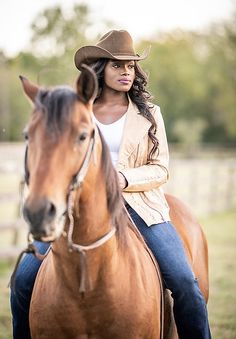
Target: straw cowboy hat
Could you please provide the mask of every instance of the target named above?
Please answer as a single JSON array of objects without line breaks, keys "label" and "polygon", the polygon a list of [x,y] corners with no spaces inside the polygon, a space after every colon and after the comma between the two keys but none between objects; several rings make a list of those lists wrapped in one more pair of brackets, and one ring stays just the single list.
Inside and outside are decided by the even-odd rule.
[{"label": "straw cowboy hat", "polygon": [[147,50],[141,55],[137,54],[134,50],[132,38],[128,32],[124,30],[112,30],[102,36],[96,45],[90,46],[84,46],[76,51],[74,59],[76,67],[80,70],[81,64],[84,63],[89,63],[93,60],[104,58],[118,60],[142,60],[146,58],[148,54],[149,50]]}]

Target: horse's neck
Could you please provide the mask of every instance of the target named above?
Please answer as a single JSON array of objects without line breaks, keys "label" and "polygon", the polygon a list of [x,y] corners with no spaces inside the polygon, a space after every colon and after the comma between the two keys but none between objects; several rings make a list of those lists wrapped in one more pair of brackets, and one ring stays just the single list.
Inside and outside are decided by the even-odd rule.
[{"label": "horse's neck", "polygon": [[[74,225],[73,229],[72,238],[73,243],[84,246],[91,245],[110,231],[112,227],[110,216],[107,207],[107,201],[105,183],[101,180],[97,180],[91,185],[84,184],[81,193],[75,194],[74,200],[73,217],[73,221]],[[65,266],[73,262],[73,256],[68,252],[67,243],[67,238],[60,237],[62,238],[52,246],[57,254],[55,260],[59,259],[65,261]],[[103,255],[107,255],[96,249],[91,251],[96,255],[99,253]],[[70,231],[71,225],[69,221],[66,227],[67,235]],[[110,245],[108,240],[108,243],[101,246],[102,250],[104,247],[108,248]],[[77,258],[75,264],[79,265],[78,254],[76,252]],[[87,256],[90,257],[90,250]]]},{"label": "horse's neck", "polygon": [[[107,272],[111,269],[112,265],[110,258],[114,256],[113,249],[117,247],[115,244],[117,240],[114,235],[111,239],[98,247],[84,252],[85,256],[83,254],[76,251],[69,252],[67,245],[67,238],[61,238],[57,243],[53,244],[53,253],[56,254],[51,257],[53,263],[54,271],[59,281],[63,282],[63,286],[68,286],[68,290],[73,290],[77,285],[81,286],[81,275],[85,275],[85,279],[90,281],[92,290],[94,288],[101,277],[101,272]],[[99,239],[111,230],[111,225],[109,216],[106,211],[101,214],[102,209],[96,206],[90,206],[90,202],[87,202],[86,207],[81,204],[79,217],[75,216],[74,219],[74,230],[72,238],[74,245],[84,245],[82,246],[92,245]],[[86,257],[85,261],[80,260]]]},{"label": "horse's neck", "polygon": [[105,235],[111,228],[111,223],[110,216],[107,209],[107,200],[105,190],[99,183],[93,187],[93,193],[88,191],[88,194],[83,194],[83,191],[80,198],[75,208],[74,215],[74,241],[79,242],[83,244],[88,244],[93,242]]},{"label": "horse's neck", "polygon": [[[111,220],[107,204],[107,193],[106,182],[107,178],[104,178],[103,169],[99,160],[101,158],[98,150],[96,163],[91,165],[81,189],[76,192],[74,196],[73,211],[74,226],[72,238],[74,244],[87,246],[92,244],[109,232],[113,226]],[[78,280],[81,273],[81,254],[75,251],[69,253],[67,245],[67,237],[61,237],[53,246],[54,254],[52,258],[57,276],[61,276],[61,281],[66,281],[69,285],[74,286],[73,281]],[[100,247],[86,251],[86,259],[90,277],[94,286],[101,273],[110,269],[111,265],[111,257],[114,258],[114,248],[117,248],[116,244],[117,240],[117,236],[113,236]],[[70,222],[65,230],[69,231],[70,227]],[[102,266],[107,268],[101,271]]]},{"label": "horse's neck", "polygon": [[74,229],[74,240],[83,244],[87,244],[95,241],[106,233],[111,228],[109,215],[107,205],[107,199],[106,178],[103,172],[102,159],[102,144],[99,138],[95,144],[93,156],[90,161],[90,165],[87,172],[82,186],[75,195],[74,200],[74,209],[73,213],[75,226]]}]

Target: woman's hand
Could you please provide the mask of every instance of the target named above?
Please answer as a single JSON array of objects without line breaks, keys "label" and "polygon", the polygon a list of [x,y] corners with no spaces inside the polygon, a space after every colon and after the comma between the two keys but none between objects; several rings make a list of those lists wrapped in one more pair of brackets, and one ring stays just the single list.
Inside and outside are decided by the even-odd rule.
[{"label": "woman's hand", "polygon": [[122,173],[118,172],[118,176],[120,188],[122,189],[126,188],[128,184],[126,179]]}]

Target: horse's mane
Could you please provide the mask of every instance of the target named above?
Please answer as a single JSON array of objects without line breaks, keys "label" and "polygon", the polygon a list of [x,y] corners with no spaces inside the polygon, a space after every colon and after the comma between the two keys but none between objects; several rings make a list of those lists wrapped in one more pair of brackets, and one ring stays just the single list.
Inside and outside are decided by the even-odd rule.
[{"label": "horse's mane", "polygon": [[[118,175],[112,163],[108,147],[100,130],[98,128],[102,144],[102,169],[106,183],[107,205],[113,224],[116,228],[119,241],[119,245],[123,246],[127,245],[127,235],[128,227],[132,229],[143,243],[143,239],[132,222],[125,207],[124,202],[118,180]],[[35,103],[35,109],[44,112],[46,120],[46,127],[52,136],[51,132],[58,136],[69,126],[70,116],[73,110],[73,105],[78,99],[77,95],[72,88],[63,86],[65,87],[57,87],[52,90],[43,89],[38,92]]]},{"label": "horse's mane", "polygon": [[59,86],[51,90],[45,89],[41,89],[38,93],[36,98],[35,105],[36,110],[39,110],[45,113],[46,117],[46,127],[49,131],[53,130],[52,131],[57,134],[62,132],[68,127],[69,123],[70,112],[72,112],[73,106],[77,99],[78,100],[77,94],[73,90],[73,89],[68,86]]},{"label": "horse's mane", "polygon": [[125,207],[125,202],[123,198],[119,184],[117,172],[112,163],[109,150],[107,145],[101,132],[98,128],[102,144],[102,164],[104,176],[106,180],[106,185],[107,201],[108,209],[112,218],[113,225],[116,226],[118,235],[119,243],[122,247],[127,245],[127,234],[128,228],[132,229],[135,234],[144,245],[146,248],[143,238],[132,221]]},{"label": "horse's mane", "polygon": [[113,225],[117,228],[118,236],[120,240],[121,244],[125,244],[127,239],[125,235],[127,230],[127,226],[131,223],[127,214],[124,204],[124,200],[122,196],[117,173],[112,163],[109,150],[107,145],[101,132],[98,128],[102,144],[102,169],[104,177],[106,181],[106,185],[107,201],[108,210],[111,216]]}]

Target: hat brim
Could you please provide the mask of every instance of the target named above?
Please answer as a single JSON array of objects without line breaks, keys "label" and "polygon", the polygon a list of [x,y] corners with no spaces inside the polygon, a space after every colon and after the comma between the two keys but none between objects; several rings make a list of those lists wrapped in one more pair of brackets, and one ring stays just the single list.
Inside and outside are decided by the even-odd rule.
[{"label": "hat brim", "polygon": [[97,46],[84,46],[77,50],[75,54],[74,59],[75,64],[78,69],[81,70],[81,67],[82,63],[89,63],[95,60],[102,58],[118,60],[135,60],[133,61],[143,60],[148,57],[149,51],[150,49],[145,50],[142,55],[137,55],[139,54],[133,55],[124,54],[120,55],[112,54],[108,51],[107,50]]}]

